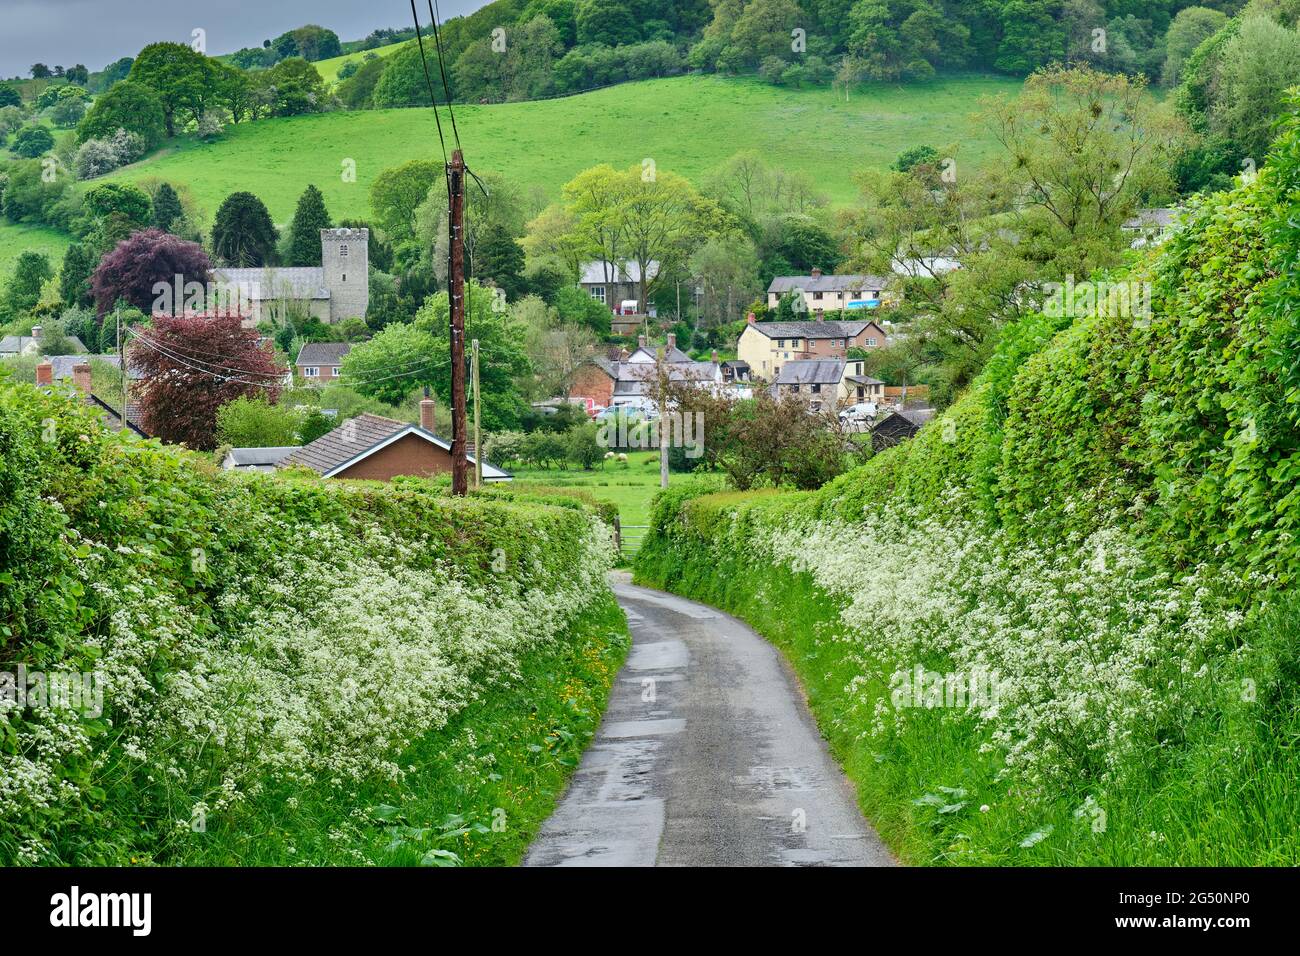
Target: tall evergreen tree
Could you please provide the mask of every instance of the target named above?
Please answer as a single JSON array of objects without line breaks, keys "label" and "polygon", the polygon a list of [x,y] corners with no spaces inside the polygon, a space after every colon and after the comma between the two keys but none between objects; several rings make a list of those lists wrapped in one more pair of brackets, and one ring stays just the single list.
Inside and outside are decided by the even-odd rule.
[{"label": "tall evergreen tree", "polygon": [[321,191],[313,185],[308,185],[299,198],[291,227],[291,240],[289,253],[290,265],[307,267],[322,265],[322,252],[320,230],[331,228],[331,222]]},{"label": "tall evergreen tree", "polygon": [[154,206],[153,225],[161,230],[170,232],[174,223],[184,215],[178,194],[170,184],[164,182],[158,188],[153,198]]},{"label": "tall evergreen tree", "polygon": [[89,306],[93,301],[90,288],[90,279],[97,265],[95,255],[87,245],[80,243],[74,243],[66,250],[60,273],[60,296],[68,306]]},{"label": "tall evergreen tree", "polygon": [[229,195],[218,210],[212,233],[212,247],[217,256],[233,267],[256,267],[273,264],[276,241],[276,231],[268,210],[259,198],[249,192],[241,191]]}]

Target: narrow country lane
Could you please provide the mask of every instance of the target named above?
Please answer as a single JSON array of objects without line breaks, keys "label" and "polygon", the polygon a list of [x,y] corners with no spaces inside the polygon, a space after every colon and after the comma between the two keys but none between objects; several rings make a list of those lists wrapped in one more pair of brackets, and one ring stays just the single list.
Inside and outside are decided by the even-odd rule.
[{"label": "narrow country lane", "polygon": [[796,679],[776,649],[738,620],[705,605],[628,583],[625,576],[613,586],[631,625],[633,648],[612,692],[608,711],[568,790],[529,851],[525,866],[893,865],[895,861],[858,810],[851,787],[827,749],[806,706]]}]

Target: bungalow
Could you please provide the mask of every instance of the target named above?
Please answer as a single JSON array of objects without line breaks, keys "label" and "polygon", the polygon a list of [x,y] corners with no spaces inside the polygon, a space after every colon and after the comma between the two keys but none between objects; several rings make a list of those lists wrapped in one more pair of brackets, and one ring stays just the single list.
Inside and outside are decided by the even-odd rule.
[{"label": "bungalow", "polygon": [[298,377],[309,383],[327,384],[336,380],[339,376],[342,360],[351,351],[351,343],[339,342],[326,342],[324,343],[307,343],[302,346],[294,364]]},{"label": "bungalow", "polygon": [[773,279],[767,292],[769,310],[775,311],[784,295],[793,293],[802,298],[795,301],[798,311],[819,315],[828,311],[832,312],[879,308],[883,304],[890,304],[896,298],[886,289],[890,281],[888,277],[865,275],[824,275],[820,269],[814,268],[808,276],[778,276]]},{"label": "bungalow", "polygon": [[[310,443],[295,449],[278,461],[277,467],[304,466],[327,478],[363,479],[386,481],[403,475],[427,477],[451,471],[453,466],[450,444],[434,435],[434,401],[425,398],[420,404],[420,424],[416,425],[366,413],[359,415]],[[484,482],[511,481],[513,476],[485,461],[482,466]]]},{"label": "bungalow", "polygon": [[888,336],[883,327],[873,320],[847,321],[757,322],[754,313],[749,313],[747,325],[738,342],[737,349],[739,359],[749,365],[753,377],[774,382],[785,361],[821,358],[846,358],[850,348],[872,349],[881,348],[888,344]]}]

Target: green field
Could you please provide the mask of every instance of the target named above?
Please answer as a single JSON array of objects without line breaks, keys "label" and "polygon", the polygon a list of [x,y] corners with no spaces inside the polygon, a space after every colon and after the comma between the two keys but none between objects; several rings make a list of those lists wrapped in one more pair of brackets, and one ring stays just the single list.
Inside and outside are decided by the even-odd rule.
[{"label": "green field", "polygon": [[[461,139],[471,168],[503,174],[526,190],[537,186],[551,199],[576,172],[604,161],[626,167],[651,157],[659,167],[696,178],[741,150],[757,149],[777,168],[804,171],[838,204],[854,199],[853,173],[864,167],[885,168],[905,148],[921,144],[960,147],[959,160],[977,163],[995,148],[990,138],[970,120],[982,94],[1015,93],[1018,81],[979,76],[947,79],[915,86],[873,85],[853,93],[849,101],[827,89],[788,91],[751,79],[689,76],[620,85],[591,93],[556,100],[455,108]],[[441,156],[430,109],[345,111],[240,124],[209,145],[185,136],[152,158],[114,174],[129,180],[157,177],[189,185],[210,216],[229,193],[247,189],[264,199],[277,223],[288,223],[298,196],[308,182],[319,186],[334,217],[360,217],[368,215],[368,186],[382,170],[408,160]],[[347,160],[355,161],[356,182],[345,182],[342,174]]]},{"label": "green field", "polygon": [[25,251],[34,251],[46,254],[50,259],[52,265],[57,269],[71,240],[67,234],[47,227],[22,224],[12,224],[0,218],[0,287],[7,283],[12,274],[16,259]]},{"label": "green field", "polygon": [[324,60],[317,61],[314,65],[326,83],[331,85],[337,81],[339,71],[346,62],[355,61],[359,62],[365,58],[367,54],[373,52],[381,58],[386,58],[397,52],[412,40],[400,42],[366,51],[359,51]]},{"label": "green field", "polygon": [[659,489],[659,457],[656,451],[629,452],[627,468],[613,462],[609,462],[590,471],[562,469],[513,469],[512,473],[517,481],[538,483],[554,487],[580,488],[591,493],[595,497],[618,505],[620,521],[624,525],[647,525],[649,516],[650,501]]}]

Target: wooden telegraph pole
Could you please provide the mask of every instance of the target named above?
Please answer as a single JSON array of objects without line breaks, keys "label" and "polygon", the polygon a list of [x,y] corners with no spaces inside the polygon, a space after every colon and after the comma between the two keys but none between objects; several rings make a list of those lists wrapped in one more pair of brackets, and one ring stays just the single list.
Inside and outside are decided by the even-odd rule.
[{"label": "wooden telegraph pole", "polygon": [[465,318],[464,233],[463,227],[465,167],[461,150],[455,149],[446,172],[449,178],[451,208],[449,212],[450,231],[448,276],[450,308],[450,337],[452,392],[452,447],[453,469],[452,494],[464,496],[467,492],[468,476],[466,420]]}]

